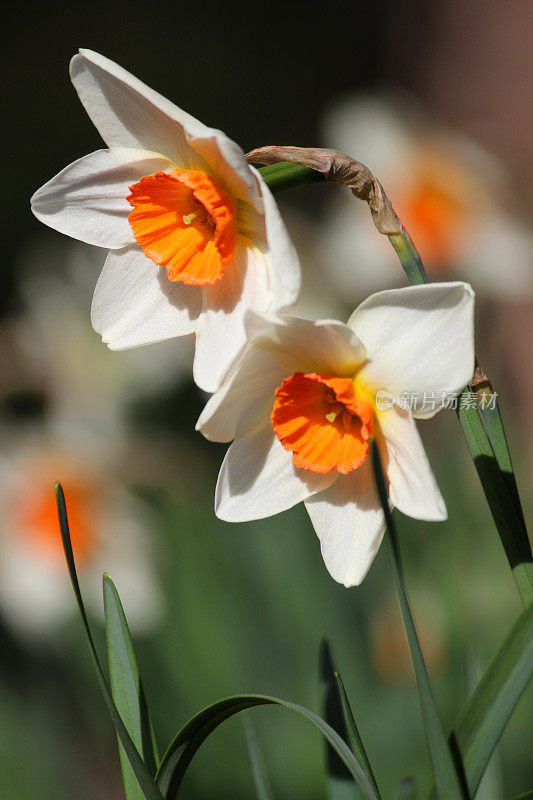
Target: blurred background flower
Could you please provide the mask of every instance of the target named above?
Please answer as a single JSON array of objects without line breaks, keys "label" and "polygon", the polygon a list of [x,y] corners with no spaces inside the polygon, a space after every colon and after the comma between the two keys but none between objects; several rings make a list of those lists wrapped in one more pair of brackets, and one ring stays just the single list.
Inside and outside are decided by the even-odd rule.
[{"label": "blurred background flower", "polygon": [[[497,3],[430,0],[423,8],[407,0],[357,1],[341,8],[343,34],[284,4],[282,25],[254,15],[250,5],[224,6],[164,4],[151,16],[139,0],[127,3],[107,3],[104,15],[92,4],[45,3],[28,12],[15,3],[4,9],[4,74],[10,74],[11,91],[5,94],[4,194],[0,342],[1,475],[19,488],[46,458],[48,500],[35,490],[33,518],[47,518],[53,480],[64,480],[68,507],[82,521],[80,497],[89,497],[86,520],[99,520],[92,536],[114,550],[108,530],[135,543],[142,528],[143,565],[162,599],[155,625],[135,632],[138,655],[160,745],[170,738],[187,716],[218,697],[248,690],[284,696],[318,710],[317,651],[323,634],[329,637],[383,793],[389,797],[400,778],[412,771],[424,787],[430,769],[418,708],[395,618],[391,618],[392,576],[386,548],[382,548],[364,584],[355,591],[336,586],[323,568],[319,548],[303,509],[294,509],[276,519],[227,526],[213,516],[213,491],[224,448],[206,442],[192,429],[206,399],[191,383],[192,348],[173,341],[118,354],[107,351],[89,325],[89,306],[103,255],[43,229],[29,211],[29,196],[64,165],[101,145],[69,82],[66,65],[79,46],[88,46],[115,60],[197,117],[224,130],[246,150],[272,143],[325,145],[325,119],[330,119],[327,145],[341,146],[330,115],[350,98],[367,97],[366,144],[383,140],[383,113],[388,120],[387,174],[377,174],[398,204],[403,193],[404,158],[417,161],[418,191],[410,184],[411,197],[429,198],[456,232],[452,240],[436,212],[441,248],[461,246],[462,262],[436,257],[431,277],[470,277],[478,296],[477,351],[499,391],[526,513],[530,520],[533,497],[525,479],[532,467],[533,398],[530,230],[533,217],[533,108],[530,102],[532,4],[527,0]],[[453,413],[421,425],[421,434],[449,510],[450,521],[436,525],[398,518],[408,582],[438,700],[450,726],[470,687],[469,663],[485,667],[521,606]],[[35,637],[0,606],[0,751],[2,800],[122,798],[115,737],[90,664],[77,618],[67,616]],[[367,209],[336,186],[315,185],[280,194],[280,204],[303,262],[304,290],[298,313],[315,318],[331,315],[345,320],[357,300],[387,281],[401,286],[404,273],[390,259],[387,242],[373,231]],[[254,725],[276,796],[323,798],[322,744],[311,730],[278,710],[254,711]],[[253,793],[240,721],[228,722],[198,755],[183,790],[185,797],[239,800]],[[501,788],[484,797],[511,796],[527,790],[533,781],[528,737],[533,698],[525,696],[498,748]],[[350,244],[365,225],[367,268],[352,255],[335,265],[325,258],[321,227],[335,213],[349,218]],[[0,565],[13,545],[26,547],[23,522],[6,522],[18,494],[2,479]],[[108,569],[125,596],[129,582],[111,552],[92,569],[80,563],[84,593],[96,598],[101,590],[101,570]],[[333,291],[323,268],[354,277]],[[46,558],[41,556],[35,583],[48,585]],[[29,589],[21,577],[15,604],[22,606]],[[123,596],[128,616],[134,617],[137,597]],[[432,177],[430,187],[420,186],[422,163]],[[102,653],[103,631],[97,615],[94,632]],[[366,150],[352,154],[379,171]],[[492,241],[477,223],[490,219]],[[55,573],[68,595],[66,570]],[[122,566],[134,559],[120,544]]]},{"label": "blurred background flower", "polygon": [[[366,164],[379,177],[396,211],[417,247],[431,280],[449,280],[455,277],[471,282],[479,294],[502,299],[531,297],[533,290],[533,232],[519,218],[519,210],[513,198],[509,178],[502,163],[464,135],[432,120],[422,105],[405,93],[389,91],[345,98],[331,105],[326,111],[323,121],[323,144],[346,153]],[[348,191],[333,198],[323,226],[317,229],[318,243],[326,271],[342,295],[355,301],[370,291],[395,285],[399,280],[396,254],[385,237],[377,235],[366,205],[354,202]]]},{"label": "blurred background flower", "polygon": [[4,396],[15,388],[17,392],[38,394],[46,406],[47,419],[53,418],[55,425],[88,428],[96,433],[113,437],[122,434],[128,410],[135,402],[144,403],[170,386],[189,381],[192,367],[193,337],[186,337],[176,342],[167,341],[128,351],[120,356],[110,351],[87,323],[94,285],[102,265],[104,256],[101,250],[63,238],[49,242],[43,234],[36,242],[23,248],[16,264],[17,283],[21,304],[20,311],[8,321],[10,357],[17,360],[17,384],[14,388],[7,380],[2,390]]},{"label": "blurred background flower", "polygon": [[[41,644],[51,640],[55,631],[78,611],[70,584],[65,574],[65,562],[60,539],[57,534],[57,513],[52,476],[60,477],[68,502],[69,518],[81,585],[84,589],[88,608],[102,618],[101,577],[106,570],[114,575],[123,599],[129,610],[128,619],[134,633],[145,635],[153,630],[161,619],[164,604],[155,570],[153,544],[149,535],[151,523],[148,512],[139,499],[127,491],[121,480],[116,447],[106,438],[100,441],[83,433],[69,439],[63,434],[26,429],[4,431],[4,456],[0,471],[0,612],[16,633],[39,640]],[[14,438],[8,446],[6,433]]]}]

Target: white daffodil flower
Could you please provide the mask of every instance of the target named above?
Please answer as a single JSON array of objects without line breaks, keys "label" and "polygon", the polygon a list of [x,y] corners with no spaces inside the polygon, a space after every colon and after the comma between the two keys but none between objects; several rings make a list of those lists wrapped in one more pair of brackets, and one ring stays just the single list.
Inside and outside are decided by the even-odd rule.
[{"label": "white daffodil flower", "polygon": [[[435,123],[410,96],[391,93],[349,97],[332,105],[323,118],[323,144],[342,151],[365,163],[379,179],[418,250],[429,274],[437,280],[464,279],[473,285],[479,295],[511,299],[531,297],[533,290],[533,232],[505,207],[511,207],[512,192],[504,166],[492,155],[460,133]],[[386,238],[377,233],[367,208],[354,202],[349,192],[340,192],[333,200],[323,225],[317,231],[316,250],[333,285],[341,296],[354,301],[368,293],[397,284],[400,276],[397,257]]]},{"label": "white daffodil flower", "polygon": [[303,500],[320,541],[324,561],[333,578],[347,586],[361,583],[379,547],[384,531],[383,515],[376,492],[369,450],[371,437],[377,441],[389,486],[390,503],[408,516],[426,520],[444,520],[448,514],[412,418],[429,418],[447,404],[470,380],[474,366],[473,321],[474,293],[468,284],[454,282],[410,287],[373,294],[354,311],[347,324],[326,320],[314,322],[289,317],[265,318],[250,312],[246,321],[250,345],[208,402],[196,425],[208,440],[233,441],[222,464],[216,489],[215,512],[220,519],[236,522],[269,517]]},{"label": "white daffodil flower", "polygon": [[277,312],[289,308],[297,299],[300,287],[299,263],[273,197],[259,173],[248,165],[241,149],[222,132],[202,124],[107,58],[86,49],[71,60],[70,76],[83,105],[109,149],[96,151],[68,166],[36,192],[32,199],[32,211],[42,222],[67,235],[110,250],[93,296],[92,325],[111,349],[121,350],[195,332],[194,381],[206,391],[213,391],[245,343],[244,316],[247,310]]},{"label": "white daffodil flower", "polygon": [[164,614],[164,601],[159,588],[152,544],[148,535],[150,520],[144,505],[117,479],[109,464],[114,455],[95,438],[62,438],[39,430],[25,429],[23,437],[8,428],[2,428],[3,439],[11,437],[12,443],[4,448],[4,456],[0,467],[0,614],[18,634],[34,639],[46,640],[78,612],[68,576],[59,531],[53,480],[59,477],[64,488],[74,553],[87,607],[98,617],[102,616],[102,573],[108,571],[120,592],[131,628],[138,634],[149,634],[160,622]]}]

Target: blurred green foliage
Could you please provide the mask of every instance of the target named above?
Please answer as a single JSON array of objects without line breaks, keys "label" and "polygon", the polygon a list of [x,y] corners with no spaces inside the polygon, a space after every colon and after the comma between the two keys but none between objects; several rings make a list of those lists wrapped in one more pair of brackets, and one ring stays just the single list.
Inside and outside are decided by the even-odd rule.
[{"label": "blurred green foliage", "polygon": [[[200,436],[189,432],[180,437],[178,479],[173,491],[153,490],[143,498],[151,506],[154,525],[145,535],[155,537],[160,576],[168,606],[165,622],[151,636],[134,642],[160,747],[166,743],[185,720],[202,707],[226,695],[244,692],[274,694],[319,710],[318,649],[322,636],[329,637],[380,787],[387,797],[406,774],[415,774],[420,787],[428,784],[430,771],[414,683],[394,597],[393,573],[384,547],[361,587],[347,590],[333,582],[323,566],[317,541],[302,506],[267,521],[229,525],[216,520],[211,504],[221,448],[208,448]],[[448,506],[451,520],[441,524],[419,523],[397,515],[414,615],[439,705],[450,728],[476,674],[488,663],[520,609],[520,602],[452,413],[420,426]],[[34,797],[37,786],[39,798],[94,797],[101,785],[109,796],[121,797],[119,764],[112,726],[100,697],[78,622],[74,620],[61,637],[35,651],[8,638],[4,645],[4,665],[0,694],[1,733],[2,797],[8,800]],[[324,797],[323,744],[310,728],[275,708],[253,710],[255,730],[276,796],[317,798]],[[210,738],[194,762],[184,786],[185,797],[245,798],[253,792],[242,725],[235,719]],[[532,707],[531,694],[522,700],[493,759],[508,797],[524,789],[531,780],[531,764],[523,727]],[[103,648],[102,620],[96,620],[97,644]],[[193,408],[201,402],[196,393],[189,398]]]}]

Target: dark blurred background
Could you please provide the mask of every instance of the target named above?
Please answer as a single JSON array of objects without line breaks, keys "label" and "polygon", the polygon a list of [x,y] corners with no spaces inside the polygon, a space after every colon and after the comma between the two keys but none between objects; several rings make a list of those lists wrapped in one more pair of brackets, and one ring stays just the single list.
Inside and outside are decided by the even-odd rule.
[{"label": "dark blurred background", "polygon": [[[482,199],[471,215],[480,246],[429,267],[434,276],[470,279],[478,295],[477,349],[500,394],[526,510],[531,520],[531,421],[532,251],[533,108],[531,103],[533,6],[528,0],[488,3],[479,0],[331,2],[313,10],[310,4],[124,3],[46,3],[27,9],[13,3],[3,11],[4,141],[0,326],[0,433],[2,437],[0,539],[0,800],[122,797],[112,726],[99,695],[71,600],[66,571],[48,552],[55,531],[50,486],[59,477],[88,540],[99,530],[80,569],[84,591],[95,598],[91,613],[102,649],[103,629],[98,610],[101,572],[107,568],[117,580],[131,624],[161,747],[193,712],[224,695],[246,691],[275,694],[319,710],[317,655],[321,636],[329,637],[385,797],[405,774],[414,773],[424,788],[430,769],[385,547],[360,589],[337,587],[323,567],[316,538],[301,506],[271,520],[232,526],[217,521],[212,510],[213,490],[224,447],[206,443],[193,427],[205,399],[190,381],[191,343],[172,342],[131,353],[109,353],[89,326],[90,299],[105,253],[69,242],[31,217],[30,194],[68,163],[102,146],[70,83],[67,63],[80,46],[106,55],[207,124],[221,128],[247,151],[264,144],[338,145],[331,109],[369,99],[384,102],[402,129],[401,146],[369,117],[369,140],[388,135],[398,162],[430,151],[436,182],[415,196],[453,205],[456,165]],[[410,589],[424,649],[446,723],[451,726],[476,677],[489,662],[521,606],[454,415],[450,411],[420,428],[449,509],[450,520],[440,526],[399,518]],[[322,744],[314,733],[284,711],[265,709],[252,716],[276,797],[323,798]],[[196,760],[184,787],[185,797],[241,798],[254,796],[242,728],[236,719],[214,735]],[[279,201],[308,273],[326,280],[329,267],[315,233],[341,217],[337,188],[310,186],[291,191]],[[532,696],[523,700],[497,751],[479,798],[491,800],[525,791],[533,781],[526,731]],[[353,299],[338,288],[316,293],[304,287],[307,313],[347,315],[358,300],[357,275],[365,269],[364,251],[351,261],[348,250],[367,209],[354,207],[354,230],[347,226],[347,270],[354,270]],[[393,172],[378,176],[402,210],[404,181]],[[479,255],[496,227],[504,229],[486,259]],[[399,269],[372,288],[404,283]],[[368,248],[379,253],[378,234],[371,231]],[[484,269],[496,251],[499,255],[487,278]],[[377,155],[369,152],[370,165],[378,171]]]}]

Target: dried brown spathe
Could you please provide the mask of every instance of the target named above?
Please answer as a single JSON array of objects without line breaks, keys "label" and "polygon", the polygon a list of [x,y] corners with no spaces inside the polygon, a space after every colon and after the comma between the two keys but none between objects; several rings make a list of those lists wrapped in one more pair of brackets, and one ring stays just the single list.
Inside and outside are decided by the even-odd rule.
[{"label": "dried brown spathe", "polygon": [[266,146],[255,149],[246,155],[248,162],[266,165],[287,161],[299,163],[321,173],[327,181],[335,182],[350,189],[356,197],[368,203],[377,230],[384,235],[404,234],[404,229],[380,183],[370,170],[365,165],[343,153],[334,150],[318,148],[305,148],[290,146]]}]

